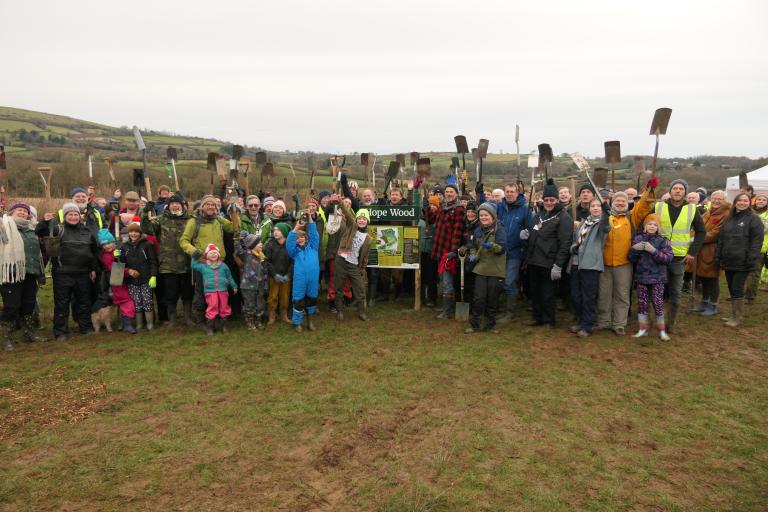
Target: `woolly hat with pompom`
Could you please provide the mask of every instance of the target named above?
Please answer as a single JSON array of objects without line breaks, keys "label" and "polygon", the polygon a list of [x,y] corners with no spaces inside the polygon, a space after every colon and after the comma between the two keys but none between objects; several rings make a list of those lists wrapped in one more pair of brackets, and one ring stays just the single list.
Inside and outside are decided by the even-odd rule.
[{"label": "woolly hat with pompom", "polygon": [[542,198],[552,198],[559,199],[558,189],[553,179],[549,177],[544,188]]}]

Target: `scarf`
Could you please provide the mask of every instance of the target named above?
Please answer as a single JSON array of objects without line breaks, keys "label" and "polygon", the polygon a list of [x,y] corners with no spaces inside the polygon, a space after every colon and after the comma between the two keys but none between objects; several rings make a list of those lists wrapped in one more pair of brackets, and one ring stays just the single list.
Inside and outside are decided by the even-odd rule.
[{"label": "scarf", "polygon": [[593,226],[599,222],[601,218],[590,215],[587,219],[584,220],[579,228],[576,244],[580,246]]},{"label": "scarf", "polygon": [[[0,218],[0,232],[4,233],[7,242],[0,241],[0,284],[6,284],[19,282],[23,280],[25,276],[25,260],[24,242],[18,230],[17,224],[12,217],[6,215]],[[14,219],[18,221],[23,219]]]},{"label": "scarf", "polygon": [[457,199],[452,202],[450,202],[450,203],[446,201],[443,205],[443,211],[448,211],[455,208],[459,204],[459,200]]},{"label": "scarf", "polygon": [[221,261],[220,259],[214,262],[208,261],[207,263],[212,269],[216,269],[221,266]]}]

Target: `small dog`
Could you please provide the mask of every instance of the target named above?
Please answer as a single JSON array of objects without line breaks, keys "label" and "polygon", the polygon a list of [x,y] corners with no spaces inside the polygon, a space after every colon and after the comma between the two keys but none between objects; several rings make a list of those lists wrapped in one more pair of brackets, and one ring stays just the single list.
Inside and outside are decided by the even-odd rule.
[{"label": "small dog", "polygon": [[112,315],[112,306],[106,306],[91,314],[91,319],[96,333],[99,333],[101,325],[103,324],[108,332],[113,332],[111,325]]}]

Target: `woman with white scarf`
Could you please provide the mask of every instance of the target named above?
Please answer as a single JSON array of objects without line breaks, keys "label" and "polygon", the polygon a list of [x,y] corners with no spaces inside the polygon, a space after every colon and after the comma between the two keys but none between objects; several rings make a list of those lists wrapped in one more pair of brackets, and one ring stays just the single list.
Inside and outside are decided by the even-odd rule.
[{"label": "woman with white scarf", "polygon": [[0,218],[0,230],[6,235],[0,238],[0,291],[3,301],[3,310],[0,319],[0,337],[5,351],[13,351],[12,333],[18,320],[22,320],[25,341],[30,342],[47,341],[35,334],[33,315],[37,298],[38,279],[44,275],[39,239],[35,233],[35,222],[31,215],[31,206],[18,201],[9,208],[10,215],[5,215]]}]

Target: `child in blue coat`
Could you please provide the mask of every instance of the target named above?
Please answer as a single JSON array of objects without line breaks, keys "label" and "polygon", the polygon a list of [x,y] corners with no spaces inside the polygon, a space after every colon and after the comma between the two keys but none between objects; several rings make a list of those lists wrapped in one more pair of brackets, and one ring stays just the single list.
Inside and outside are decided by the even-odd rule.
[{"label": "child in blue coat", "polygon": [[312,331],[316,330],[311,317],[317,312],[317,302],[319,278],[319,258],[318,253],[320,245],[320,237],[316,225],[311,216],[304,215],[297,221],[296,228],[287,236],[286,247],[288,254],[294,262],[293,269],[292,297],[293,305],[292,322],[298,332],[303,332],[302,324],[306,313],[308,330]]},{"label": "child in blue coat", "polygon": [[205,252],[206,264],[192,259],[192,269],[202,275],[206,305],[205,318],[205,331],[207,335],[212,335],[215,329],[217,316],[221,321],[221,332],[227,333],[227,319],[231,314],[231,309],[228,302],[228,288],[232,287],[236,294],[239,289],[227,265],[222,261],[219,249],[213,244],[209,244]]}]

